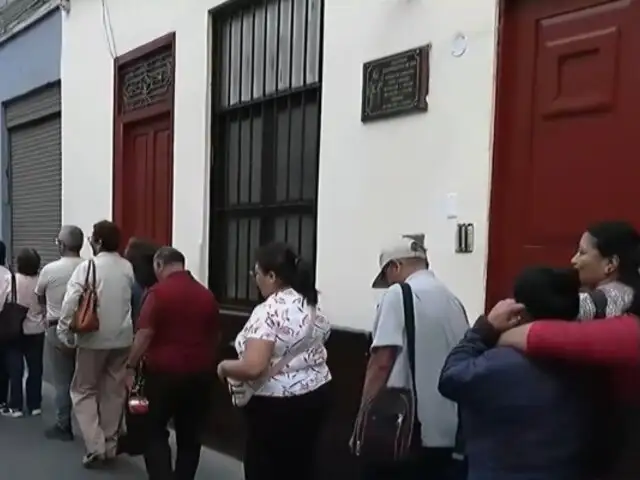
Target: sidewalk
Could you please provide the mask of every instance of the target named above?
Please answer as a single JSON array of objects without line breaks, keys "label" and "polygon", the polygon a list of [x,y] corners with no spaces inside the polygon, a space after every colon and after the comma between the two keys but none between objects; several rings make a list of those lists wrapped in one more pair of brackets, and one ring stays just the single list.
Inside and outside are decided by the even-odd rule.
[{"label": "sidewalk", "polygon": [[[88,471],[81,466],[81,460],[84,450],[82,443],[79,439],[72,443],[47,440],[43,435],[44,428],[52,422],[53,412],[52,401],[53,389],[46,383],[43,390],[44,396],[44,417],[36,417],[16,419],[0,418],[0,453],[2,460],[2,473],[0,477],[15,480],[42,480],[54,478],[63,478],[67,480],[86,480],[92,478],[115,478],[125,480],[145,480],[146,476],[142,459],[122,456],[114,469],[93,471]],[[242,464],[236,460],[204,448],[197,480],[205,480],[213,478],[220,480],[242,480]]]}]

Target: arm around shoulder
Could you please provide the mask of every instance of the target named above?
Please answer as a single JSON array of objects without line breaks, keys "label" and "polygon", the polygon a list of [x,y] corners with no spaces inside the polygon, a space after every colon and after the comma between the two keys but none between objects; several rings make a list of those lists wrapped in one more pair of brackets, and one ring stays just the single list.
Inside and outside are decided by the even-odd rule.
[{"label": "arm around shoulder", "polygon": [[556,358],[593,365],[637,365],[640,361],[640,321],[637,317],[630,315],[620,316],[587,322],[572,322],[545,320],[535,322],[530,326],[526,340],[526,353],[531,355]]}]

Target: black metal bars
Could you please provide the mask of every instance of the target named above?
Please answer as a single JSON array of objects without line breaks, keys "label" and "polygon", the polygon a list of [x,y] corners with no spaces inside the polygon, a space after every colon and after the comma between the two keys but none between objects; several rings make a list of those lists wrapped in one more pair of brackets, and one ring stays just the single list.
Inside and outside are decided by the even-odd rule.
[{"label": "black metal bars", "polygon": [[226,9],[213,15],[215,45],[214,80],[214,145],[212,163],[212,203],[210,283],[224,305],[241,307],[250,305],[259,298],[250,276],[253,252],[259,245],[275,240],[287,241],[310,261],[315,259],[317,182],[319,152],[322,36],[322,0],[268,0],[254,3],[235,11]]}]

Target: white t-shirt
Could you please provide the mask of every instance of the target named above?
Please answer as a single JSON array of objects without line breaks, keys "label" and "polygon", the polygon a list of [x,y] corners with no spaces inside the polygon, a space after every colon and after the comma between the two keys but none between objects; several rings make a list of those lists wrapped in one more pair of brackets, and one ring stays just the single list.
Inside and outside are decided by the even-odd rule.
[{"label": "white t-shirt", "polygon": [[[242,357],[249,339],[257,339],[273,341],[275,345],[270,365],[275,365],[292,347],[305,338],[311,317],[309,308],[301,295],[291,288],[273,294],[254,309],[249,319],[235,340],[235,347],[240,357]],[[301,395],[313,391],[331,380],[331,375],[326,362],[327,352],[324,345],[330,333],[330,325],[325,316],[317,309],[315,324],[311,334],[314,340],[310,347],[293,359],[261,388],[255,395],[282,397]]]},{"label": "white t-shirt", "polygon": [[60,311],[63,299],[67,289],[67,285],[74,271],[83,261],[81,257],[63,257],[58,260],[45,265],[41,270],[35,290],[36,295],[46,297],[46,320],[58,320],[60,317]]},{"label": "white t-shirt", "polygon": [[11,274],[9,270],[4,266],[0,265],[0,310],[3,308],[5,303],[9,297],[11,292]]}]

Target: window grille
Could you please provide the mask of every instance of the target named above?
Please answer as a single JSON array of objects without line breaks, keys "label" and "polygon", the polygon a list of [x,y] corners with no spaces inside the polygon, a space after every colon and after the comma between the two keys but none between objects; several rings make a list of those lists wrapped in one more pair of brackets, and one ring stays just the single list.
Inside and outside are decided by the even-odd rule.
[{"label": "window grille", "polygon": [[211,208],[210,284],[224,306],[245,308],[256,302],[259,296],[250,274],[253,267],[253,253],[258,246],[274,240],[287,241],[305,259],[315,262],[317,190],[320,124],[322,29],[323,0],[267,0],[237,4],[213,12],[214,43],[213,134]]}]

